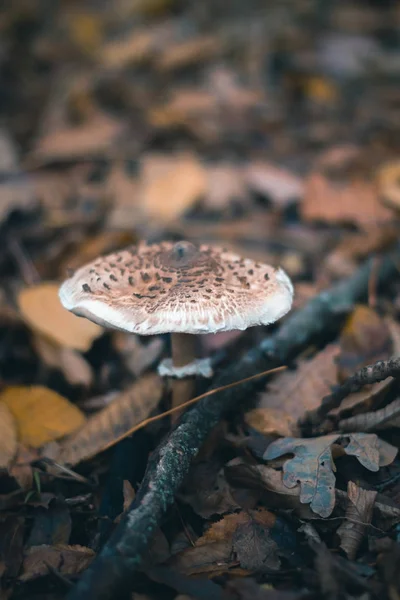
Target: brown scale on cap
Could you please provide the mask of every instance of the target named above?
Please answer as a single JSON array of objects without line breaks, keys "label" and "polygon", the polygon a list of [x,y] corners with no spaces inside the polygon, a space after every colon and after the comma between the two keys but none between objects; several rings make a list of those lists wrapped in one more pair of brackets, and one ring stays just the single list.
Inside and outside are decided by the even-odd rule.
[{"label": "brown scale on cap", "polygon": [[76,271],[60,288],[60,297],[64,307],[101,325],[146,335],[171,332],[196,333],[205,333],[235,329],[245,329],[250,326],[274,322],[290,309],[293,292],[290,280],[282,270],[241,257],[219,248],[185,242],[167,242],[155,245],[148,245],[144,243],[98,259]]}]

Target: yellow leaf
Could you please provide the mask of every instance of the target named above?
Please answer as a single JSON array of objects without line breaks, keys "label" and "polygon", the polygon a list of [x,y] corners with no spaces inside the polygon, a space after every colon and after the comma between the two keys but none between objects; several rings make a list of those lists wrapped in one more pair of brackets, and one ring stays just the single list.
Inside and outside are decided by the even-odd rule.
[{"label": "yellow leaf", "polygon": [[37,448],[48,442],[55,440],[71,433],[84,424],[85,418],[82,412],[66,399],[50,389],[40,386],[10,386],[0,394],[0,403],[9,408],[16,421],[20,442],[29,446]]},{"label": "yellow leaf", "polygon": [[94,340],[102,334],[102,328],[88,320],[76,316],[63,308],[58,296],[59,284],[47,282],[22,290],[18,298],[19,308],[26,322],[34,329],[62,346],[76,349],[84,352],[90,348]]},{"label": "yellow leaf", "polygon": [[16,423],[12,413],[6,405],[0,403],[0,468],[7,468],[17,451],[17,434]]},{"label": "yellow leaf", "polygon": [[320,77],[311,77],[308,81],[308,83],[306,87],[308,94],[314,101],[322,103],[332,104],[336,102],[338,98],[337,90],[333,83],[327,80]]},{"label": "yellow leaf", "polygon": [[77,12],[71,14],[69,19],[67,20],[67,24],[72,41],[82,52],[88,55],[94,54],[99,48],[101,44],[103,36],[103,24],[100,16],[93,13],[85,12]]}]

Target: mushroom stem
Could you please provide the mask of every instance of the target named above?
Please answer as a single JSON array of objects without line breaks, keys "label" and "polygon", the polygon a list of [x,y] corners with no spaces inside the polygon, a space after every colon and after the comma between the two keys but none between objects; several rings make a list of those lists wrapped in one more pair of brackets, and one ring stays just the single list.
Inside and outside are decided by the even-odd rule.
[{"label": "mushroom stem", "polygon": [[[175,367],[182,367],[192,362],[196,359],[197,341],[196,336],[192,334],[178,333],[171,333],[171,340],[172,362]],[[172,379],[172,407],[178,406],[190,399],[194,391],[194,377],[187,377],[182,379]]]}]

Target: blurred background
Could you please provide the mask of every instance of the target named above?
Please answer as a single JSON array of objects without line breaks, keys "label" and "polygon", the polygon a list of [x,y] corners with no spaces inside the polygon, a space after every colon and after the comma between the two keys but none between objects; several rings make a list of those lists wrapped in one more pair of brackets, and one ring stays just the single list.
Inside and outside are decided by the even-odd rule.
[{"label": "blurred background", "polygon": [[[296,307],[335,280],[350,274],[364,258],[389,246],[398,236],[396,217],[399,205],[400,3],[394,1],[240,0],[127,0],[101,1],[9,0],[2,3],[0,25],[0,265],[2,318],[10,319],[21,290],[42,282],[61,282],[69,269],[138,240],[186,239],[226,246],[245,256],[284,267],[296,284]],[[2,376],[10,380],[13,364],[20,380],[33,377],[16,362],[7,363]],[[48,316],[33,317],[34,307],[22,309],[24,319],[44,321]],[[8,336],[2,340],[10,353]],[[215,337],[203,343],[215,345]]]}]

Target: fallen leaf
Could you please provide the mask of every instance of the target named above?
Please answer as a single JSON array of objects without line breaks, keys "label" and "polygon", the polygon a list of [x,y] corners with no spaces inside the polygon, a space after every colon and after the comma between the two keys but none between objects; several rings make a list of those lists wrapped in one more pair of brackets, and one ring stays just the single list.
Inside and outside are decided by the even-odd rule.
[{"label": "fallen leaf", "polygon": [[243,511],[224,515],[221,519],[212,524],[207,530],[196,542],[196,546],[198,546],[225,540],[232,538],[239,525],[245,524],[253,520],[254,520],[258,523],[270,528],[273,527],[276,521],[276,515],[265,509],[258,510]]},{"label": "fallen leaf", "polygon": [[238,167],[232,166],[226,162],[207,169],[207,175],[208,179],[207,188],[202,204],[205,208],[215,211],[221,211],[225,209],[234,201],[241,204],[245,204],[249,199],[248,193],[244,177],[243,170]]},{"label": "fallen leaf", "polygon": [[146,156],[142,164],[140,182],[140,205],[146,217],[161,221],[168,222],[178,218],[201,197],[205,194],[207,187],[207,179],[205,170],[193,154],[182,154],[174,156]]},{"label": "fallen leaf", "polygon": [[376,176],[379,193],[383,202],[388,206],[397,210],[400,210],[400,187],[399,183],[400,173],[400,160],[396,160],[385,164],[379,168]]},{"label": "fallen leaf", "polygon": [[237,562],[232,555],[232,540],[216,542],[210,544],[197,546],[189,548],[173,556],[170,560],[165,563],[168,567],[175,569],[186,575],[212,574],[213,578],[217,574],[228,572]]},{"label": "fallen leaf", "polygon": [[74,431],[84,423],[85,418],[79,409],[57,393],[47,388],[40,386],[25,387],[21,386],[12,386],[5,389],[0,395],[0,402],[6,405],[14,416],[17,426],[19,441],[23,444],[37,448],[48,442],[58,439]]},{"label": "fallen leaf", "polygon": [[[289,488],[293,488],[300,482],[300,503],[309,503],[312,510],[326,519],[332,512],[335,504],[335,486],[334,465],[332,457],[332,445],[341,437],[340,433],[316,438],[285,438],[272,442],[267,449],[263,458],[269,461],[286,454],[294,454],[294,457],[286,461],[283,466],[283,483]],[[391,463],[397,453],[397,449],[389,445],[389,453],[381,457],[380,446],[383,442],[374,434],[360,434],[357,433],[343,436],[343,449],[345,453],[356,457],[363,466],[372,471],[378,471],[380,466]]]},{"label": "fallen leaf", "polygon": [[42,335],[38,334],[34,336],[33,343],[38,354],[44,363],[49,367],[59,369],[64,375],[67,381],[72,385],[81,385],[89,387],[93,380],[93,373],[89,364],[81,354],[75,350],[65,347],[61,347]]},{"label": "fallen leaf", "polygon": [[399,427],[400,423],[400,399],[398,399],[383,408],[375,411],[365,412],[339,421],[339,429],[343,432],[348,432],[357,431],[366,432],[375,429],[384,429],[394,427]]},{"label": "fallen leaf", "polygon": [[163,53],[158,56],[156,60],[156,67],[163,71],[170,71],[183,68],[198,63],[202,63],[209,59],[213,58],[221,52],[222,48],[221,38],[211,35],[198,36],[187,41],[178,42],[164,49]]},{"label": "fallen leaf", "polygon": [[123,362],[128,370],[138,378],[144,372],[159,358],[164,346],[163,341],[161,337],[155,337],[146,343],[139,341],[139,337],[135,335],[117,331],[113,335],[113,340],[116,348],[120,354]]},{"label": "fallen leaf", "polygon": [[70,512],[67,505],[61,500],[49,497],[48,502],[48,506],[43,506],[43,499],[40,498],[41,505],[36,507],[32,514],[33,518],[32,526],[25,547],[34,547],[46,545],[68,544],[71,535],[72,523]]},{"label": "fallen leaf", "polygon": [[[314,410],[319,407],[324,396],[330,393],[332,386],[337,383],[337,369],[335,360],[339,352],[338,346],[331,344],[317,354],[310,360],[303,360],[299,361],[297,369],[292,371],[287,370],[276,377],[267,387],[267,391],[261,394],[257,409],[263,411],[263,421],[260,417],[258,432],[267,433],[271,425],[270,414],[271,410],[273,421],[279,425],[279,412],[282,420],[281,427],[274,432],[280,435],[288,427],[293,427],[292,436],[296,431],[295,424],[309,411]],[[250,416],[254,425],[256,425],[256,419]],[[263,426],[267,426],[265,430],[261,430]]]},{"label": "fallen leaf", "polygon": [[297,429],[296,424],[297,422],[291,414],[287,413],[283,410],[279,410],[274,408],[264,408],[256,408],[246,413],[244,417],[246,424],[264,435],[276,435],[285,437],[289,437],[295,433]]},{"label": "fallen leaf", "polygon": [[278,206],[284,207],[294,201],[297,201],[303,197],[304,191],[304,185],[302,179],[283,168],[266,162],[254,161],[247,166],[245,172],[245,176],[247,183],[252,190],[269,199]]},{"label": "fallen leaf", "polygon": [[102,156],[112,149],[125,129],[125,125],[118,120],[108,115],[101,113],[95,114],[83,124],[72,126],[66,125],[49,132],[38,140],[31,156],[32,161],[41,165],[49,162],[75,160],[82,158],[86,160],[90,157],[95,157]]},{"label": "fallen leaf", "polygon": [[348,505],[346,511],[345,520],[340,526],[337,531],[341,541],[340,546],[347,555],[350,560],[355,560],[358,549],[362,541],[366,528],[371,522],[373,513],[373,509],[377,493],[376,491],[362,489],[353,482],[349,480],[347,489],[348,497]]},{"label": "fallen leaf", "polygon": [[381,317],[372,309],[364,305],[356,306],[346,322],[339,339],[340,351],[337,361],[339,380],[344,381],[355,373],[354,372],[365,366],[390,357],[392,353],[393,347],[391,332],[385,320]]},{"label": "fallen leaf", "polygon": [[38,203],[34,193],[34,188],[31,180],[25,177],[19,176],[15,178],[10,178],[0,181],[0,196],[1,200],[0,207],[0,223],[4,220],[14,211],[32,211],[36,208],[38,208]]},{"label": "fallen leaf", "polygon": [[18,444],[17,437],[17,425],[13,415],[9,408],[4,404],[0,402],[0,468],[3,469],[9,466],[17,451]]},{"label": "fallen leaf", "polygon": [[276,542],[270,537],[268,527],[254,520],[249,521],[238,526],[233,536],[233,547],[242,568],[261,573],[278,570],[281,564],[280,560],[277,553],[278,548]]},{"label": "fallen leaf", "polygon": [[124,391],[102,410],[87,420],[83,427],[60,443],[60,454],[57,459],[58,462],[74,465],[80,462],[98,454],[132,433],[135,427],[145,420],[158,404],[162,395],[163,385],[162,379],[157,375],[151,374],[136,381],[131,387]]},{"label": "fallen leaf", "polygon": [[31,464],[39,459],[38,451],[26,447],[21,444],[18,444],[17,454],[13,462],[9,468],[9,475],[14,478],[19,486],[23,490],[31,490],[33,486],[33,470]]},{"label": "fallen leaf", "polygon": [[23,571],[18,580],[25,582],[41,577],[49,573],[51,569],[63,575],[75,575],[85,570],[89,566],[95,555],[94,551],[88,548],[77,545],[60,545],[51,546],[45,545],[35,546],[28,549],[25,553],[23,564]]},{"label": "fallen leaf", "polygon": [[18,302],[19,308],[25,320],[33,329],[54,341],[58,344],[64,346],[85,352],[91,347],[93,341],[102,334],[102,328],[87,319],[79,318],[63,308],[59,299],[58,292],[59,288],[58,284],[48,282],[29,288],[23,289],[18,296]]}]

